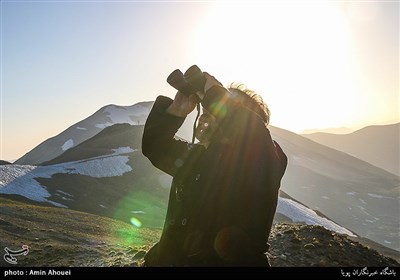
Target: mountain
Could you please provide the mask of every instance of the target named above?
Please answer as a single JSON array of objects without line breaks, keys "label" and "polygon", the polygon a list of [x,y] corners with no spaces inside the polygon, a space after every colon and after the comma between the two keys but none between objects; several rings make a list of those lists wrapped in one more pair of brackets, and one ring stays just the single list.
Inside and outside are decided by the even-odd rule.
[{"label": "mountain", "polygon": [[389,125],[383,125],[369,126],[351,133],[339,135],[335,134],[319,132],[319,133],[306,134],[302,135],[316,142],[349,154],[379,167],[387,171],[400,176],[400,123],[397,123]]},{"label": "mountain", "polygon": [[36,165],[51,160],[71,148],[92,137],[107,127],[120,123],[128,123],[134,125],[144,124],[152,106],[153,102],[143,102],[130,106],[120,106],[112,105],[104,106],[92,115],[85,119],[75,124],[56,136],[48,139],[40,144],[22,157],[14,162],[15,164]]},{"label": "mountain", "polygon": [[[140,266],[143,262],[143,257],[147,250],[160,238],[161,230],[135,226],[114,219],[63,208],[47,207],[33,203],[17,201],[0,197],[0,247],[20,251],[22,244],[29,246],[29,252],[25,255],[16,256],[17,264],[9,264],[2,258],[0,262],[0,266],[5,267],[126,267]],[[268,254],[272,266],[279,267],[336,266],[354,272],[354,267],[388,267],[399,267],[400,265],[395,259],[387,257],[379,253],[370,246],[366,246],[356,238],[350,238],[346,235],[333,232],[319,226],[282,223],[275,223],[272,229],[269,242],[271,244]]]},{"label": "mountain", "polygon": [[[17,195],[39,202],[48,203],[56,206],[119,219],[128,222],[133,218],[148,227],[162,227],[166,211],[169,188],[172,178],[153,167],[140,151],[143,131],[143,125],[132,125],[124,123],[108,127],[93,137],[70,149],[59,156],[39,166],[21,165],[6,166],[1,169],[0,182],[0,194]],[[282,196],[279,200],[277,211],[279,218],[286,221],[297,222],[313,225],[321,225],[328,229],[351,236],[355,236],[352,232],[318,214],[282,192]]]},{"label": "mountain", "polygon": [[0,165],[7,165],[12,164],[10,162],[2,160],[0,160]]},{"label": "mountain", "polygon": [[163,225],[168,194],[168,187],[171,181],[170,177],[152,166],[149,160],[143,156],[140,150],[143,125],[117,124],[106,128],[95,136],[69,150],[45,165],[38,166],[30,165],[8,165],[0,166],[0,194],[15,195],[21,196],[31,200],[60,207],[73,209],[99,215],[106,216],[129,222],[134,217],[138,218],[148,227],[159,227]]},{"label": "mountain", "polygon": [[299,133],[299,134],[303,135],[315,133],[322,133],[341,134],[347,134],[353,132],[353,130],[349,128],[343,127],[336,127],[338,128],[334,128],[316,129],[306,129]]},{"label": "mountain", "polygon": [[400,177],[395,175],[352,156],[317,143],[289,131],[274,127],[270,127],[274,139],[278,141],[287,155],[289,164],[282,181],[282,190],[303,203],[312,209],[323,213],[335,222],[361,236],[368,238],[393,249],[400,250],[398,234],[399,224],[398,214],[400,210],[399,205],[399,195]]},{"label": "mountain", "polygon": [[[130,134],[142,128],[127,124],[119,124],[108,128],[98,135],[82,143],[54,160],[55,164],[42,166],[14,165],[7,168],[0,168],[2,172],[0,176],[0,194],[16,195],[24,197],[34,201],[104,216],[119,219],[126,222],[131,222],[132,218],[149,228],[162,227],[166,211],[169,188],[171,180],[149,164],[137,150],[133,150],[131,146],[115,149],[110,149],[113,153],[97,148],[102,147],[104,142],[98,141],[110,131],[117,132],[112,136]],[[310,209],[283,192],[278,202],[277,213],[277,220],[303,223],[311,225],[320,225],[335,232],[355,237],[352,232]],[[62,161],[66,158],[70,159],[72,153],[81,157],[88,152],[92,153],[97,150],[107,153],[107,155],[98,155],[88,158],[71,161]],[[121,134],[121,130],[130,132]],[[112,137],[115,145],[116,137]],[[147,183],[143,182],[147,177]],[[97,146],[93,143],[101,144]]]},{"label": "mountain", "polygon": [[[161,227],[163,223],[171,177],[153,167],[140,151],[140,143],[144,125],[117,124],[106,128],[94,136],[69,149],[62,154],[46,161],[41,166],[23,165],[1,166],[0,193],[10,195],[20,195],[36,201],[118,219],[124,221],[137,220],[149,227]],[[289,158],[288,167],[282,182],[282,190],[298,203],[313,211],[319,216],[324,216],[336,224],[355,234],[372,240],[388,247],[399,250],[398,227],[400,177],[395,175],[352,156],[317,143],[297,134],[271,126],[272,137],[279,142]],[[300,221],[312,223],[312,218],[298,206],[288,221],[299,221],[296,215],[302,212]],[[290,211],[292,204],[281,197],[277,216],[285,218],[284,211]],[[183,128],[189,136],[183,138],[190,139],[192,122],[188,121]],[[68,133],[63,132],[64,139],[71,138]],[[316,224],[322,224],[320,219]],[[45,140],[44,147],[48,144]]]},{"label": "mountain", "polygon": [[86,159],[109,155],[113,154],[115,150],[121,147],[127,147],[132,150],[141,150],[141,137],[143,133],[143,125],[131,125],[127,123],[123,123],[110,126],[104,129],[95,136],[84,141],[75,148],[71,148],[55,158],[41,164],[42,165],[48,165],[66,162]]}]

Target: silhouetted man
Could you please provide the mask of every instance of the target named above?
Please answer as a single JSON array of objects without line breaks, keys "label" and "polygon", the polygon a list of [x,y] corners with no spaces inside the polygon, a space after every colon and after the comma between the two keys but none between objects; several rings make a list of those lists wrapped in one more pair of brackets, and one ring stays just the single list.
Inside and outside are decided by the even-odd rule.
[{"label": "silhouetted man", "polygon": [[214,77],[204,72],[206,80],[204,91],[196,94],[202,98],[201,104],[203,111],[194,134],[200,142],[195,144],[175,139],[175,135],[189,113],[193,111],[199,98],[194,94],[188,96],[178,91],[174,100],[164,96],[158,96],[145,124],[142,146],[143,154],[148,157],[154,166],[173,176],[166,219],[160,241],[149,250],[145,257],[145,266],[270,266],[265,253],[268,249],[268,240],[276,208],[280,183],[287,165],[287,157],[277,143],[272,140],[268,127],[270,111],[259,95],[241,85],[232,85],[226,90]]}]

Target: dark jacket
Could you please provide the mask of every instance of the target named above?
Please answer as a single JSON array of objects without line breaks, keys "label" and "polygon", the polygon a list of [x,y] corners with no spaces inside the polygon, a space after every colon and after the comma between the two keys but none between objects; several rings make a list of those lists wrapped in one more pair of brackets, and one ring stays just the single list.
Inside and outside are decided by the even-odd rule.
[{"label": "dark jacket", "polygon": [[[217,142],[211,143],[207,149],[197,143],[195,145],[173,138],[185,119],[170,115],[164,111],[173,101],[169,98],[159,95],[147,119],[143,134],[142,151],[156,167],[173,176],[166,219],[160,240],[145,256],[145,266],[207,266],[268,265],[265,253],[267,249],[267,242],[276,208],[280,182],[287,166],[287,158],[277,143],[271,139],[270,133],[263,121],[254,113],[244,108],[236,108],[231,104],[224,104],[224,116],[216,115],[224,125],[224,135],[230,139],[229,144]],[[212,112],[211,106],[216,100],[203,100],[202,105]]]}]

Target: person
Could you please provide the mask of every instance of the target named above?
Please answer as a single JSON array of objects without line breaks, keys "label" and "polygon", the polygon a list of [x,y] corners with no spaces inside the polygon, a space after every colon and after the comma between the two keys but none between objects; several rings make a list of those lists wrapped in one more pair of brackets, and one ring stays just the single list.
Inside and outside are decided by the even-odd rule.
[{"label": "person", "polygon": [[201,105],[203,110],[194,133],[199,143],[189,143],[174,137],[188,114],[194,110],[198,101],[195,94],[187,96],[178,91],[174,100],[164,96],[158,96],[145,124],[142,142],[142,152],[155,166],[173,177],[165,223],[160,240],[147,253],[144,258],[144,266],[269,266],[267,255],[269,236],[276,208],[280,183],[287,165],[287,158],[278,143],[272,140],[268,127],[269,119],[269,109],[258,94],[248,89],[242,84],[232,84],[227,89],[212,76],[204,72],[206,80],[203,92],[196,93],[202,98]]}]

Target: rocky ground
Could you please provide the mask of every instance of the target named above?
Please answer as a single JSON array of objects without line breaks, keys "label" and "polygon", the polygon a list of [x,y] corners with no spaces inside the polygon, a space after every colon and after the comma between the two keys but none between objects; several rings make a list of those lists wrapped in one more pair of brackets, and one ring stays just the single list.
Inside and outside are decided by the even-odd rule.
[{"label": "rocky ground", "polygon": [[[133,267],[142,265],[144,254],[154,242],[158,240],[161,230],[157,229],[138,228],[133,225],[105,217],[65,209],[28,204],[0,197],[0,249],[7,248],[14,250],[20,250],[24,244],[29,246],[29,254],[17,256],[18,266],[49,267],[108,267],[112,266],[121,267]],[[363,267],[367,266],[380,267],[399,267],[400,265],[395,259],[385,256],[357,241],[346,236],[329,231],[322,227],[287,223],[276,223],[271,233],[269,256],[272,266],[281,267],[308,267],[312,266],[325,267],[333,266],[338,267]],[[1,257],[0,266],[16,266],[6,262]],[[391,255],[398,260],[400,253],[392,250]]]},{"label": "rocky ground", "polygon": [[340,234],[327,230],[320,226],[315,226],[292,224],[284,224],[280,223],[274,225],[271,235],[271,247],[269,251],[269,257],[272,266],[285,267],[297,267],[301,266],[310,267],[350,267],[355,266],[357,267],[370,266],[380,267],[385,266],[399,266],[399,263],[394,259],[387,257],[368,247],[356,241],[349,239],[347,235]]}]

